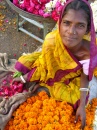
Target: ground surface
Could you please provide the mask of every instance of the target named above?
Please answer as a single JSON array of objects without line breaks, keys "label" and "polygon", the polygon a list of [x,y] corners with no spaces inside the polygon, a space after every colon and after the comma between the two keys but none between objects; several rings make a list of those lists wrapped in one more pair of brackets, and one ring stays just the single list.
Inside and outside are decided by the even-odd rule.
[{"label": "ground surface", "polygon": [[[9,58],[18,58],[23,52],[27,53],[29,52],[33,52],[37,47],[41,45],[42,44],[38,41],[37,41],[31,37],[24,33],[20,31],[17,31],[17,16],[16,12],[12,10],[6,2],[5,0],[0,0],[0,53],[7,53],[9,56]],[[43,35],[42,30],[38,28],[36,30],[36,27],[31,24],[27,23],[23,26],[26,26],[24,27],[31,30],[36,34],[40,36],[38,37],[42,37]]]}]

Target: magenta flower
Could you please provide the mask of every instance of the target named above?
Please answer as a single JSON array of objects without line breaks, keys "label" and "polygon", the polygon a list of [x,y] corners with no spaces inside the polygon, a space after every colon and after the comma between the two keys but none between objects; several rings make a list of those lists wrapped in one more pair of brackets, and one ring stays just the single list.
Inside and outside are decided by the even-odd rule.
[{"label": "magenta flower", "polygon": [[28,7],[27,10],[28,12],[32,13],[34,9],[33,7]]},{"label": "magenta flower", "polygon": [[43,16],[44,12],[41,8],[39,11],[39,15]]},{"label": "magenta flower", "polygon": [[57,11],[54,10],[52,13],[52,17],[56,22],[58,20],[59,16],[57,12]]},{"label": "magenta flower", "polygon": [[43,16],[44,18],[49,17],[52,15],[49,13],[44,13]]},{"label": "magenta flower", "polygon": [[33,12],[33,14],[39,15],[39,14],[38,10],[34,9]]},{"label": "magenta flower", "polygon": [[25,10],[25,4],[23,2],[21,5],[20,3],[20,8],[24,10]]},{"label": "magenta flower", "polygon": [[41,4],[40,6],[39,4],[34,7],[38,10],[41,8]]},{"label": "magenta flower", "polygon": [[35,4],[31,1],[33,0],[30,0],[30,6],[34,8],[35,6]]},{"label": "magenta flower", "polygon": [[[25,85],[19,82],[13,82],[15,83],[11,85],[11,84],[8,86],[5,85],[1,86],[0,91],[0,96],[8,97],[14,95],[14,94],[24,92],[25,91],[26,92],[28,91],[23,88],[24,86]],[[6,81],[7,83],[6,79],[5,81],[2,81],[2,83]]]},{"label": "magenta flower", "polygon": [[55,7],[57,8],[61,5],[59,1],[57,1]]},{"label": "magenta flower", "polygon": [[24,0],[24,4],[25,8],[31,7],[30,6],[30,1],[28,0]]},{"label": "magenta flower", "polygon": [[8,81],[4,80],[2,81],[3,85],[7,84],[7,82]]},{"label": "magenta flower", "polygon": [[40,3],[44,3],[45,4],[49,2],[51,0],[40,0]]},{"label": "magenta flower", "polygon": [[18,0],[13,0],[13,2],[16,6],[18,4]]},{"label": "magenta flower", "polygon": [[61,12],[61,11],[63,7],[61,4],[58,8],[55,9],[59,12]]}]

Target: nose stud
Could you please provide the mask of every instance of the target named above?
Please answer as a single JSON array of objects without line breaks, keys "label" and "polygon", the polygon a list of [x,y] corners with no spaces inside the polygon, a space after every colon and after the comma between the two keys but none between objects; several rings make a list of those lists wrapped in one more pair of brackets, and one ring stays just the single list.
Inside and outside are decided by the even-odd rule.
[{"label": "nose stud", "polygon": [[74,32],[73,34],[75,35],[77,33]]}]

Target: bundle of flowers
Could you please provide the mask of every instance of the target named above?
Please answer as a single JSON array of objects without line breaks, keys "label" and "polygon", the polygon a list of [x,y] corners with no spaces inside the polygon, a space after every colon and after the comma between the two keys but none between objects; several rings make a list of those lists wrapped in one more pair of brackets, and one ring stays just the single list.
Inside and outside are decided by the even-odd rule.
[{"label": "bundle of flowers", "polygon": [[26,11],[36,15],[39,15],[45,18],[50,17],[56,21],[57,21],[61,10],[62,10],[62,8],[66,0],[13,0],[13,4],[14,4],[20,8]]},{"label": "bundle of flowers", "polygon": [[[75,115],[75,114],[71,105],[64,101],[63,102],[57,101],[54,99],[48,96],[45,91],[40,91],[36,96],[30,97],[27,101],[20,105],[18,109],[14,112],[11,119],[6,126],[5,130],[41,130],[80,130],[81,121],[79,120],[76,124],[74,123]],[[95,111],[95,109],[97,105],[97,99],[93,99],[91,105],[89,104],[86,109],[86,116],[87,114],[86,121],[86,125],[85,130],[93,130],[93,123]]]},{"label": "bundle of flowers", "polygon": [[93,12],[93,17],[95,29],[96,33],[97,31],[97,1],[95,1],[90,4]]},{"label": "bundle of flowers", "polygon": [[0,87],[0,96],[7,97],[11,97],[11,96],[16,94],[19,93],[27,91],[28,90],[24,89],[24,84],[20,82],[15,81],[12,85],[12,79],[8,80],[9,79],[4,79],[1,84]]}]

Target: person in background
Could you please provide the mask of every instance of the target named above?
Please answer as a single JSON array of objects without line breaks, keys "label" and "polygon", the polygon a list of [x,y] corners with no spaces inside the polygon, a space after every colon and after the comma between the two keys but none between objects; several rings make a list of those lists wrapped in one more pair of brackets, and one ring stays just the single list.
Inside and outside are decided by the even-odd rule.
[{"label": "person in background", "polygon": [[84,129],[85,125],[86,116],[85,107],[89,99],[89,93],[90,81],[92,82],[94,78],[94,74],[96,74],[97,60],[97,49],[95,32],[94,28],[92,11],[88,1],[82,0],[68,0],[64,6],[59,18],[58,25],[58,29],[57,29],[53,31],[48,34],[47,35],[44,41],[41,52],[37,52],[23,56],[21,56],[15,65],[15,69],[22,74],[20,77],[13,78],[13,82],[18,81],[20,81],[24,83],[28,82],[32,82],[36,81],[37,85],[34,87],[33,92],[41,86],[42,86],[46,87],[49,91],[50,92],[50,96],[54,98],[59,101],[65,101],[72,105],[76,113],[75,123],[77,122],[79,117],[80,117],[81,121],[81,128]]}]

